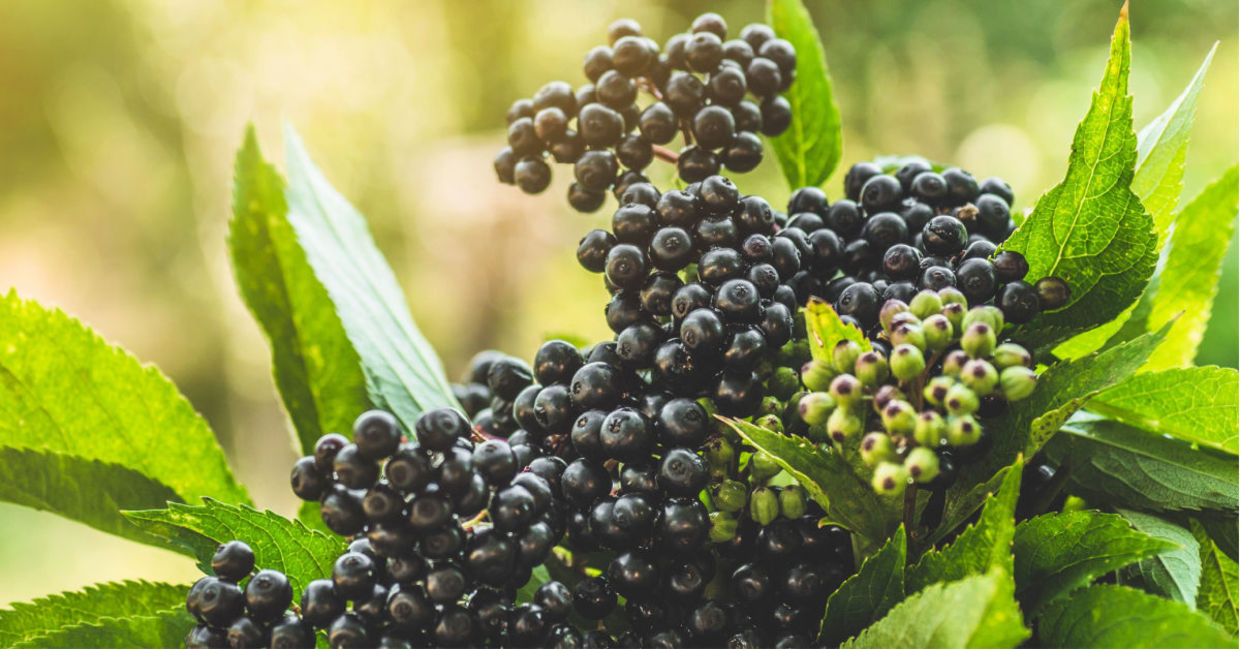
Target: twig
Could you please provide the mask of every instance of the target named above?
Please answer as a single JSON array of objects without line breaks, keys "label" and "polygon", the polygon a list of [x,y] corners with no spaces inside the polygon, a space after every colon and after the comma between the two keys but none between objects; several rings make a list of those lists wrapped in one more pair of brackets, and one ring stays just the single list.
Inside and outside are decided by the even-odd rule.
[{"label": "twig", "polygon": [[652,145],[652,148],[655,158],[662,160],[671,164],[678,164],[679,155],[663,146],[659,145]]}]

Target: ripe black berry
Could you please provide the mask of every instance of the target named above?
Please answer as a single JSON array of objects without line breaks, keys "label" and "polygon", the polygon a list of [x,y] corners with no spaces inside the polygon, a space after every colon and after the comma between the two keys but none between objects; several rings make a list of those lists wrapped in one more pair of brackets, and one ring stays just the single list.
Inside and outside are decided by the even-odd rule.
[{"label": "ripe black berry", "polygon": [[760,108],[763,122],[761,130],[763,134],[773,137],[782,134],[790,126],[792,118],[791,106],[783,96],[777,95],[765,98],[761,103]]},{"label": "ripe black berry", "polygon": [[998,304],[1004,315],[1006,321],[1015,324],[1023,324],[1033,319],[1041,310],[1040,300],[1036,289],[1031,285],[1019,279],[1005,284],[1000,291],[998,299]]},{"label": "ripe black berry", "polygon": [[243,542],[235,540],[219,545],[211,561],[212,571],[221,579],[235,583],[248,576],[253,569],[255,564],[255,556],[250,546]]},{"label": "ripe black berry", "polygon": [[622,243],[612,247],[607,256],[605,271],[607,279],[617,286],[625,288],[639,288],[646,278],[648,270],[646,258],[641,248],[631,244]]},{"label": "ripe black berry", "polygon": [[541,157],[526,157],[517,162],[514,169],[514,183],[527,194],[536,194],[541,192],[549,186],[551,178],[551,169]]},{"label": "ripe black berry", "polygon": [[922,242],[927,252],[938,255],[949,256],[954,255],[963,250],[967,242],[968,234],[964,225],[959,219],[946,215],[940,215],[930,219],[922,229]]}]

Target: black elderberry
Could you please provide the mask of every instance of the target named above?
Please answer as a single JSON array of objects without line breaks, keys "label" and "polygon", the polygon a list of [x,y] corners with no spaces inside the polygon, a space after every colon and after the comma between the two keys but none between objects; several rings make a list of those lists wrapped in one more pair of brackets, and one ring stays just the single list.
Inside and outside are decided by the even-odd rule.
[{"label": "black elderberry", "polygon": [[391,413],[381,410],[372,410],[364,413],[354,422],[352,434],[354,442],[360,455],[366,459],[375,460],[388,457],[396,451],[400,443],[401,432],[397,420]]},{"label": "black elderberry", "polygon": [[592,362],[586,364],[574,374],[571,384],[570,391],[573,403],[580,408],[609,408],[617,403],[622,393],[619,374],[613,366],[600,362]]},{"label": "black elderberry", "polygon": [[947,256],[952,256],[963,250],[967,242],[968,234],[964,224],[957,218],[947,215],[940,215],[930,219],[922,229],[922,242],[926,250],[932,254]]},{"label": "black elderberry", "polygon": [[245,600],[243,592],[235,583],[222,579],[207,577],[195,584],[196,595],[195,616],[205,623],[217,627],[226,627],[244,613]]},{"label": "black elderberry", "polygon": [[551,169],[541,157],[526,157],[517,162],[514,169],[514,182],[524,192],[530,194],[536,194],[541,192],[549,186],[551,179]]},{"label": "black elderberry", "polygon": [[694,239],[698,249],[723,248],[733,248],[737,245],[740,234],[735,222],[731,217],[716,218],[712,217],[701,220],[694,231]]},{"label": "black elderberry", "polygon": [[684,285],[678,275],[673,272],[659,272],[651,275],[643,286],[640,295],[642,308],[655,316],[666,316],[671,315],[673,298],[676,292]]},{"label": "black elderberry", "polygon": [[882,262],[882,269],[889,276],[895,279],[911,279],[916,277],[920,271],[921,254],[917,249],[905,244],[895,244],[887,249]]},{"label": "black elderberry", "polygon": [[608,457],[626,461],[636,461],[649,451],[653,442],[653,436],[648,423],[639,412],[631,408],[621,408],[611,412],[603,422],[600,434],[603,449]]},{"label": "black elderberry", "polygon": [[337,482],[351,489],[363,489],[373,485],[378,478],[379,472],[379,467],[378,463],[363,456],[355,444],[348,444],[339,451],[334,459],[333,466]]},{"label": "black elderberry", "polygon": [[859,203],[871,214],[897,208],[903,196],[903,190],[900,183],[896,178],[883,174],[878,174],[867,180],[861,190]]},{"label": "black elderberry", "polygon": [[[632,324],[649,318],[649,314],[642,309],[639,290],[621,290],[615,293],[605,309],[607,324],[614,332],[618,333]],[[598,348],[607,350],[607,362],[616,361],[612,364],[619,365],[619,359],[615,354],[614,343],[608,347]]]},{"label": "black elderberry", "polygon": [[[508,443],[502,440],[487,440],[477,445],[473,451],[472,462],[473,466],[490,484],[498,486],[508,483],[517,472],[518,466],[512,449]],[[551,386],[563,390],[562,386]],[[544,388],[544,392],[552,388]]]},{"label": "black elderberry", "polygon": [[685,448],[675,448],[665,453],[660,465],[659,474],[659,484],[669,495],[690,497],[695,496],[705,487],[709,477],[709,469],[704,459],[695,452]]},{"label": "black elderberry", "polygon": [[664,90],[664,102],[680,119],[691,119],[703,102],[706,95],[706,88],[702,81],[692,74],[677,71],[669,77]]},{"label": "black elderberry", "polygon": [[983,194],[991,194],[997,196],[1010,206],[1014,200],[1014,195],[1011,188],[1006,181],[996,177],[991,177],[982,181],[979,186],[979,191]]},{"label": "black elderberry", "polygon": [[301,597],[300,604],[302,619],[307,623],[318,629],[326,628],[334,620],[345,611],[346,602],[336,590],[331,579],[320,579],[309,582]]},{"label": "black elderberry", "polygon": [[867,329],[874,326],[878,321],[880,302],[879,295],[871,284],[863,282],[858,282],[850,285],[841,292],[835,303],[835,308],[838,313],[853,317]]},{"label": "black elderberry", "polygon": [[1006,283],[1000,291],[997,302],[1004,315],[1004,321],[1016,324],[1022,324],[1030,321],[1042,310],[1037,290],[1031,285],[1021,280]]},{"label": "black elderberry", "polygon": [[467,579],[462,570],[453,564],[443,564],[430,569],[425,578],[425,591],[430,600],[437,603],[455,602],[464,594],[467,586]]},{"label": "black elderberry", "polygon": [[[456,410],[449,408],[441,408],[428,411],[422,414],[414,425],[415,433],[419,443],[424,448],[434,451],[442,451],[451,448],[459,438],[468,436],[470,431],[469,422]],[[488,366],[486,379],[493,392],[497,392],[496,387],[502,388],[509,398],[514,398],[529,380],[528,369],[521,367],[516,360],[497,359]]]},{"label": "black elderberry", "polygon": [[647,275],[647,260],[641,248],[631,244],[619,243],[608,252],[605,270],[607,279],[617,286],[625,288],[639,288]]},{"label": "black elderberry", "polygon": [[939,290],[945,288],[956,286],[956,277],[953,271],[943,266],[931,266],[924,269],[919,277],[918,288],[922,290]]},{"label": "black elderberry", "polygon": [[270,636],[270,648],[275,649],[300,649],[314,645],[313,629],[295,615],[291,614],[282,618],[271,627]]},{"label": "black elderberry", "polygon": [[211,560],[211,566],[214,573],[221,579],[235,583],[247,576],[253,570],[255,563],[255,556],[249,545],[241,541],[235,540],[219,545]]},{"label": "black elderberry", "polygon": [[581,187],[591,191],[603,191],[611,187],[614,183],[619,170],[619,164],[614,153],[608,150],[593,150],[584,152],[574,165],[574,176]]},{"label": "black elderberry", "polygon": [[1058,309],[1066,305],[1070,297],[1070,288],[1066,282],[1058,277],[1049,276],[1039,279],[1035,284],[1035,289],[1039,297],[1041,309],[1046,310]]},{"label": "black elderberry", "polygon": [[321,518],[326,526],[334,532],[343,536],[355,534],[361,530],[365,524],[366,520],[361,503],[361,497],[341,485],[336,485],[323,497],[320,507]]},{"label": "black elderberry", "polygon": [[332,580],[336,593],[342,598],[350,600],[356,600],[370,593],[378,578],[376,564],[373,558],[365,553],[357,552],[347,552],[336,559],[333,567]]},{"label": "black elderberry", "polygon": [[711,32],[698,32],[691,36],[685,47],[685,53],[686,61],[692,71],[704,74],[714,71],[718,66],[723,57],[723,49],[722,40],[718,35]]},{"label": "black elderberry", "polygon": [[620,141],[625,131],[624,126],[624,118],[620,113],[602,104],[597,103],[588,105],[582,108],[578,116],[578,130],[587,145],[596,146],[613,146]]},{"label": "black elderberry", "polygon": [[712,395],[721,414],[729,416],[749,416],[760,404],[763,394],[761,379],[753,372],[743,371],[726,371],[721,373]]},{"label": "black elderberry", "polygon": [[266,630],[250,617],[239,617],[227,629],[228,646],[241,648],[262,647],[266,645]]},{"label": "black elderberry", "polygon": [[791,125],[792,113],[790,104],[783,96],[775,95],[763,99],[760,105],[763,124],[761,130],[763,134],[773,137],[782,134]]},{"label": "black elderberry", "polygon": [[1023,279],[1029,271],[1028,263],[1023,255],[1015,251],[1005,250],[995,255],[994,262],[997,279],[1002,282],[1009,282]]},{"label": "black elderberry", "polygon": [[587,505],[610,490],[611,486],[610,477],[601,465],[584,459],[578,459],[569,464],[562,477],[562,487],[565,497],[579,505]]},{"label": "black elderberry", "polygon": [[608,581],[618,594],[627,598],[639,597],[653,591],[659,582],[659,574],[657,565],[650,557],[638,552],[629,551],[616,556],[610,563],[606,572]]},{"label": "black elderberry", "polygon": [[896,170],[894,176],[900,183],[904,191],[908,192],[911,188],[915,179],[925,172],[932,172],[932,167],[925,159],[915,158],[910,160]]},{"label": "black elderberry", "polygon": [[973,203],[978,197],[980,190],[979,185],[972,175],[962,169],[954,167],[943,170],[942,175],[948,187],[948,193],[956,204]]},{"label": "black elderberry", "polygon": [[409,503],[409,513],[407,518],[410,525],[416,530],[423,532],[437,529],[444,525],[452,518],[452,506],[445,494],[429,491],[414,497]]},{"label": "black elderberry", "polygon": [[699,182],[712,175],[717,174],[721,166],[718,156],[709,149],[696,145],[688,145],[681,150],[677,163],[678,174],[683,181],[690,183]]},{"label": "black elderberry", "polygon": [[678,124],[676,115],[666,103],[659,101],[653,103],[643,110],[639,119],[639,129],[642,136],[649,142],[655,144],[665,144],[671,141],[676,135],[678,131]]},{"label": "black elderberry", "polygon": [[745,265],[740,253],[733,248],[718,248],[707,251],[700,257],[698,265],[698,273],[703,282],[716,287],[729,279],[740,277],[744,270]]},{"label": "black elderberry", "polygon": [[730,581],[732,590],[741,602],[749,604],[761,604],[771,597],[773,588],[771,577],[767,570],[754,563],[740,565],[733,573]]},{"label": "black elderberry", "polygon": [[414,446],[406,445],[401,447],[393,457],[386,463],[384,468],[385,476],[391,485],[405,492],[419,491],[427,485],[431,479],[432,469],[429,461]]},{"label": "black elderberry", "polygon": [[633,170],[640,170],[645,168],[652,162],[654,154],[651,144],[644,136],[637,134],[631,134],[626,136],[616,148],[615,152],[618,160],[624,167]]},{"label": "black elderberry", "polygon": [[963,259],[970,259],[974,258],[981,259],[987,259],[994,254],[996,247],[991,241],[982,239],[983,240],[975,240],[971,241],[962,254]]},{"label": "black elderberry", "polygon": [[897,214],[893,212],[880,212],[867,219],[862,227],[862,236],[874,251],[885,251],[891,246],[908,240],[908,231],[906,222]]},{"label": "black elderberry", "polygon": [[988,260],[984,258],[971,258],[963,261],[955,270],[957,286],[966,297],[970,304],[979,304],[988,300],[994,296],[997,286],[997,281],[994,265]]},{"label": "black elderberry", "polygon": [[298,460],[292,468],[290,480],[294,494],[301,499],[309,501],[318,500],[331,483],[330,480],[331,470],[329,465],[326,474],[317,464],[314,457],[307,456]]}]

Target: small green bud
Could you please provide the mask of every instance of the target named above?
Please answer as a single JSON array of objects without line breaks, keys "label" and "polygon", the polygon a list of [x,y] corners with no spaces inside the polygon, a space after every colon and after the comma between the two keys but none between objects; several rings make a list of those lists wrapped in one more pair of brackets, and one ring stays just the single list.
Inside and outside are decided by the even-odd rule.
[{"label": "small green bud", "polygon": [[1022,366],[1005,368],[1000,375],[1000,389],[1007,401],[1019,401],[1031,395],[1036,387],[1037,377],[1033,370]]},{"label": "small green bud", "polygon": [[911,450],[905,459],[903,465],[911,478],[918,483],[927,483],[934,479],[939,473],[939,458],[935,452],[925,447],[918,447]]},{"label": "small green bud", "polygon": [[908,381],[918,376],[925,369],[926,363],[925,358],[920,348],[911,344],[905,343],[899,345],[893,349],[890,367],[892,374],[901,381]]},{"label": "small green bud", "polygon": [[757,451],[750,456],[748,465],[750,480],[755,483],[762,483],[779,473],[781,468],[770,455],[764,452]]},{"label": "small green bud", "polygon": [[1030,352],[1017,343],[1000,343],[995,349],[993,356],[993,361],[996,367],[1001,370],[1011,367],[1021,366],[1026,367],[1032,365],[1032,358]]},{"label": "small green bud", "polygon": [[901,323],[894,326],[889,338],[893,346],[908,344],[922,350],[926,348],[927,342],[924,330],[922,325],[914,323]]},{"label": "small green bud", "polygon": [[916,424],[917,416],[915,409],[908,402],[900,400],[892,400],[883,410],[881,417],[884,428],[891,434],[911,434],[914,430]]},{"label": "small green bud", "polygon": [[759,413],[768,415],[781,413],[783,404],[779,400],[772,396],[765,396],[761,402],[759,410]]},{"label": "small green bud", "polygon": [[[808,339],[794,336],[794,339],[784,344],[778,351],[776,355],[776,360],[778,365],[790,367],[797,367],[806,362],[812,358]],[[793,322],[798,323],[803,322],[803,318],[797,317]]]},{"label": "small green bud", "polygon": [[829,394],[834,400],[837,405],[846,406],[856,402],[862,395],[862,386],[860,381],[855,376],[848,374],[841,374],[831,381],[829,387]]},{"label": "small green bud", "polygon": [[775,432],[780,433],[784,433],[784,424],[779,414],[768,414],[762,416],[755,421],[755,424],[760,427]]},{"label": "small green bud", "polygon": [[912,325],[921,325],[921,320],[911,312],[905,312],[897,313],[891,320],[891,329],[893,330],[901,325],[909,324]]},{"label": "small green bud", "polygon": [[887,434],[880,432],[871,432],[864,436],[860,445],[860,451],[863,462],[868,466],[874,466],[880,462],[894,460],[896,456],[895,447],[891,439]]},{"label": "small green bud", "polygon": [[872,480],[872,485],[877,493],[889,496],[897,496],[902,495],[908,485],[908,472],[902,465],[884,461],[876,466]]},{"label": "small green bud", "polygon": [[944,357],[942,365],[942,374],[946,376],[955,377],[959,376],[965,363],[969,360],[968,354],[961,350],[953,350]]},{"label": "small green bud", "polygon": [[760,526],[769,525],[780,514],[780,505],[778,497],[774,490],[765,486],[758,486],[750,493],[749,506],[750,517]]},{"label": "small green bud", "polygon": [[974,359],[967,362],[962,369],[960,380],[979,396],[986,396],[992,392],[999,379],[999,375],[994,366],[985,360]]},{"label": "small green bud", "polygon": [[775,368],[767,381],[768,391],[771,395],[781,400],[786,401],[800,388],[799,376],[793,367],[780,366]]},{"label": "small green bud", "polygon": [[956,379],[950,376],[936,376],[928,382],[923,391],[924,398],[930,403],[936,406],[942,406],[947,397],[950,388],[957,383]]},{"label": "small green bud", "polygon": [[953,326],[954,332],[960,332],[963,327],[963,321],[966,310],[965,305],[958,303],[949,303],[941,310],[941,314],[949,320]]},{"label": "small green bud", "polygon": [[996,340],[995,330],[989,325],[983,322],[975,322],[966,328],[961,338],[961,348],[973,358],[986,358],[990,356],[995,348]]},{"label": "small green bud", "polygon": [[710,540],[715,543],[724,543],[730,541],[735,538],[738,526],[738,522],[732,514],[722,511],[716,511],[709,514],[709,520],[711,525],[709,533]]},{"label": "small green bud", "polygon": [[907,400],[904,394],[897,386],[890,384],[885,384],[878,389],[875,393],[872,401],[872,405],[875,413],[880,415],[885,407],[893,400]]},{"label": "small green bud", "polygon": [[969,446],[979,442],[983,430],[979,422],[970,415],[948,417],[948,425],[947,440],[950,445],[957,447]]},{"label": "small green bud", "polygon": [[710,489],[710,497],[712,505],[719,510],[729,512],[736,512],[741,510],[746,506],[748,499],[748,490],[744,484],[735,480],[727,479],[717,484]]},{"label": "small green bud", "polygon": [[924,320],[932,315],[939,314],[943,306],[943,301],[938,294],[933,291],[927,290],[923,290],[915,295],[909,304],[909,309],[911,313]]},{"label": "small green bud", "polygon": [[964,415],[971,414],[977,410],[979,406],[979,399],[976,393],[961,383],[955,383],[948,391],[946,398],[943,402],[944,407],[951,415]]},{"label": "small green bud", "polygon": [[925,319],[922,324],[927,350],[934,351],[946,348],[951,342],[954,336],[954,327],[948,318],[941,314],[934,314]]},{"label": "small green bud", "polygon": [[801,381],[810,391],[823,391],[829,386],[832,380],[837,374],[833,368],[826,362],[818,360],[813,360],[803,365],[801,371]]},{"label": "small green bud", "polygon": [[873,351],[869,351],[862,354],[858,359],[855,368],[857,378],[864,386],[875,387],[884,382],[889,377],[889,369],[887,359],[880,353]]},{"label": "small green bud", "polygon": [[835,405],[834,399],[827,392],[812,392],[801,398],[799,405],[799,413],[802,420],[811,425],[825,423]]},{"label": "small green bud", "polygon": [[804,490],[798,485],[791,485],[781,488],[779,495],[780,513],[785,519],[794,520],[804,515],[807,503]]},{"label": "small green bud", "polygon": [[902,301],[894,299],[889,299],[881,306],[879,314],[879,319],[884,331],[890,332],[892,324],[892,319],[898,314],[907,312],[909,308],[907,304]]},{"label": "small green bud", "polygon": [[914,430],[914,439],[922,446],[933,449],[941,445],[947,431],[946,422],[940,414],[933,410],[927,410],[919,413]]},{"label": "small green bud", "polygon": [[734,446],[724,436],[716,436],[707,440],[703,452],[703,456],[707,461],[712,477],[726,477],[735,468],[736,456]]},{"label": "small green bud", "polygon": [[832,351],[832,359],[835,369],[840,373],[850,373],[855,365],[856,359],[861,355],[862,350],[859,344],[854,341],[845,339],[838,342]]},{"label": "small green bud", "polygon": [[827,422],[827,433],[833,441],[841,444],[847,439],[860,433],[863,426],[862,420],[845,407],[837,407],[832,413]]},{"label": "small green bud", "polygon": [[1004,322],[1002,311],[993,305],[976,306],[966,313],[963,320],[964,329],[978,322],[983,322],[990,326],[996,332],[1002,330]]},{"label": "small green bud", "polygon": [[954,287],[946,287],[938,291],[938,295],[944,306],[951,304],[959,304],[967,307],[967,299],[963,293]]}]

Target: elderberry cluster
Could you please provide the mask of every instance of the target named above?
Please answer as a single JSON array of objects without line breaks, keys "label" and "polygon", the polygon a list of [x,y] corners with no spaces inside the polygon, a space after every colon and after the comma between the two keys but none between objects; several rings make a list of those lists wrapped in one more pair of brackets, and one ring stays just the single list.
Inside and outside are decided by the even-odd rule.
[{"label": "elderberry cluster", "polygon": [[[778,38],[768,26],[754,23],[742,29],[738,38],[728,39],[727,23],[716,13],[705,13],[694,20],[689,32],[672,35],[661,52],[657,42],[644,36],[640,24],[630,19],[617,20],[608,30],[610,46],[598,46],[588,52],[582,65],[589,83],[574,90],[566,81],[545,84],[532,98],[517,100],[507,112],[508,146],[495,157],[494,166],[499,180],[533,194],[545,190],[552,179],[547,159],[574,165],[574,181],[568,192],[569,203],[578,211],[591,212],[602,206],[608,190],[614,189],[617,196],[629,185],[647,180],[642,171],[659,155],[676,162],[681,180],[694,183],[719,172],[722,167],[737,173],[753,170],[764,158],[759,132],[772,137],[785,131],[791,122],[791,106],[781,95],[795,80],[796,51],[788,41]],[[661,147],[682,136],[684,145],[677,156]],[[645,106],[639,105],[639,91],[653,97]]]},{"label": "elderberry cluster", "polygon": [[186,649],[201,649],[227,647],[271,647],[277,649],[288,649],[314,646],[313,631],[295,614],[289,611],[293,597],[292,587],[285,574],[274,570],[261,570],[254,574],[255,556],[249,545],[235,540],[220,545],[212,558],[211,565],[214,575],[201,578],[188,590],[186,609],[198,622],[185,639]]}]

